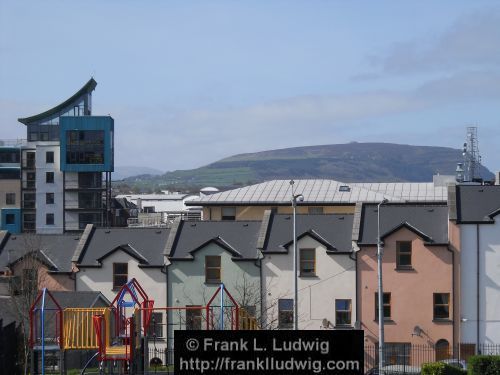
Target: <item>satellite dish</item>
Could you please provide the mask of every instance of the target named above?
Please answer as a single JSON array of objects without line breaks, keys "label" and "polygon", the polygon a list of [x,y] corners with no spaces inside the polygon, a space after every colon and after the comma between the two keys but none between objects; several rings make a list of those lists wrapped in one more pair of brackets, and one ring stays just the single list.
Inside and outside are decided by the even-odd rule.
[{"label": "satellite dish", "polygon": [[324,318],[322,321],[322,327],[325,328],[330,328],[331,324],[331,323],[328,319]]}]

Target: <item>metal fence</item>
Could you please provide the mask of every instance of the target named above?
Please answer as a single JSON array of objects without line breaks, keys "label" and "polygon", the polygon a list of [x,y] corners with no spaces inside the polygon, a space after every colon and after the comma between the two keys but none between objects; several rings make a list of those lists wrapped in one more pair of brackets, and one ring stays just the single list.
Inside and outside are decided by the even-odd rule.
[{"label": "metal fence", "polygon": [[[406,366],[421,366],[426,363],[448,360],[462,360],[467,362],[470,357],[477,354],[492,355],[500,355],[500,344],[482,344],[478,345],[471,343],[461,343],[454,346],[449,346],[445,347],[432,345],[412,345],[408,343],[386,343],[384,353],[384,365],[399,365],[403,368]],[[365,371],[378,366],[379,361],[378,354],[378,345],[365,345],[364,352]]]}]

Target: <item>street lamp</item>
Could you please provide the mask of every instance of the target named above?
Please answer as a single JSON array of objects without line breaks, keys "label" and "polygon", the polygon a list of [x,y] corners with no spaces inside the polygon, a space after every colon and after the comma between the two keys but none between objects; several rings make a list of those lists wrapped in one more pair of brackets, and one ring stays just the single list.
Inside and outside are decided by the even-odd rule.
[{"label": "street lamp", "polygon": [[298,281],[297,252],[296,229],[296,211],[297,201],[303,202],[304,198],[302,194],[294,194],[294,185],[295,181],[291,179],[290,183],[292,191],[292,197],[293,219],[293,268],[294,290],[294,303],[293,310],[294,322],[293,326],[294,330],[298,330]]},{"label": "street lamp", "polygon": [[380,236],[380,210],[382,205],[388,203],[388,199],[384,199],[378,204],[377,215],[377,250],[378,272],[378,312],[379,334],[379,373],[383,374],[384,356],[384,320],[383,297],[382,270],[382,257],[383,253],[382,246],[382,242]]}]

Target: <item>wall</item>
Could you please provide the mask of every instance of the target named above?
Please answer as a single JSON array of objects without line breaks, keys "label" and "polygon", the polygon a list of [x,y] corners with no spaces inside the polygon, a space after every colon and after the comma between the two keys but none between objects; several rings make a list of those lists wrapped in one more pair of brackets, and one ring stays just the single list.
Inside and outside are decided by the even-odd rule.
[{"label": "wall", "polygon": [[[63,188],[64,184],[63,179],[63,174],[60,170],[59,155],[60,147],[53,143],[46,142],[46,144],[37,144],[36,151],[36,227],[37,233],[44,234],[54,234],[63,233]],[[54,152],[54,163],[46,163],[46,152],[50,151]],[[54,225],[46,225],[46,214],[54,213]],[[46,172],[54,172],[54,183],[46,183]],[[54,204],[46,204],[46,193],[54,193]]]},{"label": "wall", "polygon": [[35,263],[33,259],[30,258],[24,259],[15,264],[12,268],[13,275],[18,276],[22,278],[24,268],[31,269],[37,266],[38,272],[38,288],[41,289],[46,288],[52,291],[75,291],[75,285],[71,274],[55,273],[50,273],[47,267],[41,263]]},{"label": "wall", "polygon": [[[299,312],[298,317],[299,329],[320,329],[325,318],[335,325],[335,299],[351,299],[351,326],[356,320],[356,286],[355,261],[347,255],[328,255],[323,245],[307,236],[300,239],[297,243],[297,249],[304,248],[316,248],[316,277],[299,277],[298,284],[298,308]],[[266,327],[276,328],[278,324],[278,298],[294,299],[293,262],[293,245],[288,254],[265,254],[262,266],[263,277],[262,281],[265,299],[265,310],[267,314]]]},{"label": "wall", "polygon": [[[262,220],[265,210],[270,210],[273,208],[277,208],[277,213],[282,214],[292,214],[292,206],[252,206],[236,206],[236,220]],[[216,221],[221,220],[221,206],[205,206],[203,209],[203,220],[212,220]],[[355,205],[347,205],[345,206],[322,206],[325,214],[330,214],[334,213],[341,214],[353,214],[355,209]],[[297,206],[297,214],[308,214],[308,206]]]},{"label": "wall", "polygon": [[143,288],[150,298],[155,301],[155,306],[166,306],[166,295],[165,276],[159,268],[140,268],[137,260],[126,253],[122,251],[117,251],[102,260],[102,267],[90,268],[81,267],[76,274],[77,286],[77,291],[100,291],[108,300],[112,301],[116,297],[117,290],[113,290],[113,263],[128,263],[128,280],[135,278]]},{"label": "wall", "polygon": [[[205,306],[221,284],[205,284],[205,255],[221,256],[221,279],[229,293],[240,303],[244,291],[250,295],[250,299],[254,298],[260,300],[260,271],[255,261],[233,261],[231,254],[214,243],[210,244],[194,253],[194,261],[174,261],[167,267],[168,279],[168,306],[179,307],[184,307],[188,305],[198,305]],[[177,323],[185,324],[185,312],[180,310],[170,312],[169,319],[171,323],[169,337],[173,339],[173,329],[185,329],[185,325],[181,327],[173,325]],[[220,299],[216,299],[213,305],[220,306]],[[259,316],[260,306],[256,304],[256,311]],[[207,324],[205,319],[201,324]]]},{"label": "wall", "polygon": [[[500,267],[500,223],[499,216],[495,216],[495,224],[472,224],[460,225],[461,239],[461,261],[462,265],[461,282],[462,288],[461,292],[462,306],[461,341],[472,343],[500,343],[500,275],[498,271]],[[478,250],[479,252],[479,268],[478,265]],[[478,270],[479,272],[479,285],[478,282]],[[478,314],[478,303],[479,305],[479,317]]]},{"label": "wall", "polygon": [[455,292],[454,311],[453,319],[456,324],[454,324],[454,341],[460,341],[461,335],[461,324],[459,323],[461,320],[462,303],[461,288],[461,274],[462,270],[461,261],[461,250],[460,227],[455,221],[449,221],[448,231],[449,230],[448,236],[450,243],[449,247],[454,253],[454,268],[453,287]]},{"label": "wall", "polygon": [[[439,339],[445,339],[453,346],[453,323],[451,319],[446,322],[433,322],[433,293],[450,293],[450,316],[453,317],[453,272],[452,253],[444,246],[433,246],[426,247],[420,237],[407,229],[403,228],[385,239],[382,270],[383,270],[383,291],[391,293],[391,321],[385,323],[385,342],[409,343],[419,345],[435,344]],[[358,253],[358,303],[362,327],[365,331],[365,340],[369,343],[378,342],[378,323],[375,319],[375,294],[378,290],[377,255],[376,246],[361,249]],[[412,241],[412,271],[396,270],[396,241]],[[412,335],[417,324],[424,331],[421,336]]]}]

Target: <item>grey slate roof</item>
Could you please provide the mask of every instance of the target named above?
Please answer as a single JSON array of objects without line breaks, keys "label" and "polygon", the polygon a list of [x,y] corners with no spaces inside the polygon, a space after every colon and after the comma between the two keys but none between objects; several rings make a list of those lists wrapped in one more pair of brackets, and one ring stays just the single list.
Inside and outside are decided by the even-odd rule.
[{"label": "grey slate roof", "polygon": [[[319,179],[296,180],[294,186],[294,193],[304,195],[304,204],[323,204],[327,203],[348,204],[353,204],[357,202],[379,202],[385,198],[392,202],[447,202],[447,187],[434,185],[433,183],[346,183],[333,180]],[[186,205],[244,205],[248,204],[275,205],[289,205],[292,193],[289,180],[273,180],[257,184],[210,195],[201,197],[198,201],[192,203],[186,202]]]},{"label": "grey slate roof", "polygon": [[123,247],[130,256],[139,260],[142,265],[147,266],[161,266],[164,264],[163,257],[163,251],[170,232],[170,228],[112,228],[108,229],[102,228],[94,228],[84,248],[79,257],[78,264],[83,267],[88,266],[96,266],[100,264],[98,261],[104,259],[108,255],[115,251],[118,247]]},{"label": "grey slate roof", "polygon": [[[352,246],[351,239],[354,214],[320,214],[316,215],[312,214],[296,214],[296,234],[298,238],[306,234],[310,235],[326,245],[327,249],[331,246],[330,250],[340,252],[351,252]],[[271,216],[268,230],[268,234],[263,253],[268,252],[287,252],[286,245],[290,245],[293,240],[293,222],[292,215],[277,214]]]},{"label": "grey slate roof", "polygon": [[111,303],[101,292],[95,291],[51,291],[51,293],[63,309],[67,307],[76,308],[104,307],[108,307]]},{"label": "grey slate roof", "polygon": [[78,244],[79,239],[79,235],[72,234],[56,235],[24,234],[9,234],[8,237],[0,251],[0,269],[2,270],[10,264],[14,263],[24,256],[28,252],[35,250],[40,250],[41,261],[46,264],[51,271],[58,272],[71,272],[71,258]]},{"label": "grey slate roof", "polygon": [[[109,306],[111,302],[100,292],[94,291],[52,291],[50,292],[62,308],[63,309],[67,307],[76,308],[105,307]],[[7,296],[0,296],[0,317],[3,321],[4,326],[11,323],[11,322],[19,320],[13,300],[13,297]],[[56,307],[50,298],[46,298],[46,308],[52,309]]]},{"label": "grey slate roof", "polygon": [[18,316],[16,313],[16,309],[10,296],[0,296],[0,320],[2,320],[3,327],[9,324],[18,320]]},{"label": "grey slate roof", "polygon": [[457,210],[457,219],[459,223],[468,223],[493,222],[495,213],[500,209],[500,185],[487,186],[471,185],[459,185],[457,188],[456,200]]},{"label": "grey slate roof", "polygon": [[[380,232],[382,239],[386,236],[402,226],[404,226],[424,237],[424,240],[430,242],[437,244],[444,244],[448,243],[448,207],[445,205],[397,205],[390,204],[381,206],[380,217]],[[373,204],[364,204],[362,212],[359,240],[358,244],[363,245],[376,245],[377,241],[377,205]]]},{"label": "grey slate roof", "polygon": [[261,221],[181,221],[178,229],[176,238],[169,257],[171,259],[191,259],[192,253],[199,249],[211,241],[214,241],[223,247],[225,247],[233,253],[235,258],[246,259],[254,259],[258,258],[258,252],[257,245]]}]

